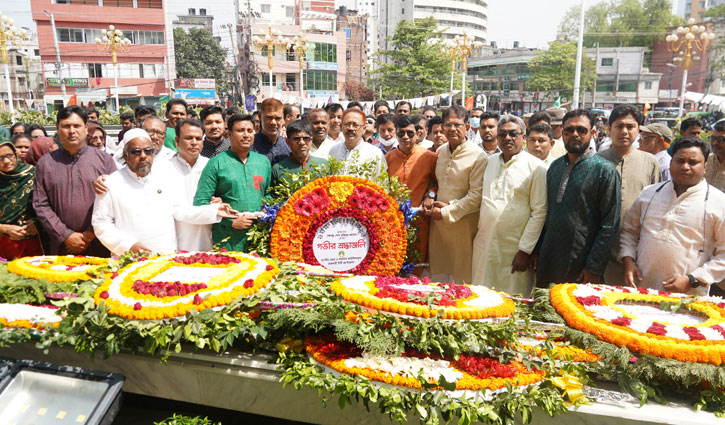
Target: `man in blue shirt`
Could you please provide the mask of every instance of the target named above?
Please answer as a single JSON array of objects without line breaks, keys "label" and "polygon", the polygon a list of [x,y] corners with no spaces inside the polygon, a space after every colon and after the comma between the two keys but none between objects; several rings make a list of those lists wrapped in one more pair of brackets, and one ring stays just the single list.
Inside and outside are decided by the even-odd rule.
[{"label": "man in blue shirt", "polygon": [[268,98],[262,102],[260,107],[261,119],[261,127],[259,132],[255,134],[252,151],[266,156],[272,166],[290,156],[291,151],[285,140],[280,134],[280,130],[284,124],[283,104],[279,100],[272,98]]}]

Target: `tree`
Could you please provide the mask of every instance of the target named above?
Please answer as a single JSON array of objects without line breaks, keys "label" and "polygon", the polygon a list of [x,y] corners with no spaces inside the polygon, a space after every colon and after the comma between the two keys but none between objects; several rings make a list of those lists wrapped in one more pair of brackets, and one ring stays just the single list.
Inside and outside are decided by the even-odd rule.
[{"label": "tree", "polygon": [[[387,38],[392,42],[393,49],[376,52],[376,57],[380,59],[386,58],[388,62],[376,61],[378,69],[373,72],[375,82],[382,87],[383,98],[402,98],[419,97],[437,94],[448,91],[450,87],[450,62],[442,53],[444,45],[440,38],[442,33],[438,28],[435,18],[429,17],[415,22],[405,21],[399,22],[392,37]],[[454,88],[461,88],[460,76],[455,82]]]},{"label": "tree", "polygon": [[371,89],[354,82],[347,82],[342,86],[348,99],[356,101],[371,101],[375,99],[375,92]]},{"label": "tree", "polygon": [[[529,62],[529,67],[532,75],[526,83],[527,90],[542,91],[552,95],[558,94],[567,99],[571,100],[573,95],[577,46],[575,42],[551,42],[547,50]],[[582,91],[592,86],[596,78],[594,61],[589,57],[583,54],[580,85]]]},{"label": "tree", "polygon": [[226,50],[214,39],[209,31],[201,28],[191,28],[188,33],[181,28],[173,29],[176,67],[177,78],[215,78],[217,93],[219,97],[229,93],[229,77],[226,65]]},{"label": "tree", "polygon": [[[633,47],[638,46],[652,48],[655,39],[663,39],[668,29],[682,23],[682,19],[671,13],[672,5],[671,0],[610,0],[594,4],[585,11],[584,28],[584,47],[593,47],[597,44],[601,47]],[[563,41],[573,41],[578,39],[579,20],[581,5],[570,7],[559,25],[559,39]]]}]

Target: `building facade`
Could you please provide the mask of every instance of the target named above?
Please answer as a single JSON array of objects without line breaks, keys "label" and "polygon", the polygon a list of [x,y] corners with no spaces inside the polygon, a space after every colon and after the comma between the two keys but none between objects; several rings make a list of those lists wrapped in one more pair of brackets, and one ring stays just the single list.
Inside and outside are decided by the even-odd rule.
[{"label": "building facade", "polygon": [[347,66],[346,82],[350,84],[355,84],[362,87],[366,86],[367,80],[368,61],[367,44],[367,29],[368,16],[359,14],[359,12],[349,10],[342,6],[338,11],[336,22],[336,28],[338,32],[343,32],[346,40],[346,46],[345,59]]},{"label": "building facade", "polygon": [[645,59],[648,49],[644,47],[619,47],[617,48],[601,48],[585,49],[584,53],[595,61],[597,78],[593,88],[584,92],[583,104],[594,107],[603,108],[611,108],[618,104],[644,104],[648,103],[653,106],[659,102],[660,81],[662,76],[661,72],[651,72],[645,65]]},{"label": "building facade", "polygon": [[[75,95],[77,104],[103,106],[117,111],[118,105],[113,104],[115,90],[114,73],[118,73],[118,92],[120,104],[132,107],[139,103],[153,104],[161,97],[170,93],[169,87],[174,78],[174,59],[171,17],[165,13],[165,0],[86,0],[80,4],[66,0],[31,0],[32,15],[37,27],[43,80],[45,84],[45,103],[49,110],[57,109]],[[118,66],[113,67],[110,52],[99,49],[94,40],[110,25],[115,25],[132,43],[127,52],[118,53]],[[66,96],[63,100],[59,79],[62,75],[66,88]],[[56,62],[54,38],[57,40],[61,63]],[[56,30],[54,35],[51,25],[50,14],[54,17]]]},{"label": "building facade", "polygon": [[389,50],[391,46],[387,37],[392,36],[398,23],[403,20],[412,21],[432,17],[436,19],[439,27],[443,32],[443,38],[451,39],[458,35],[466,34],[477,41],[486,42],[487,38],[488,14],[487,1],[483,0],[376,0],[379,13],[377,37],[378,41],[378,50]]},{"label": "building facade", "polygon": [[174,28],[181,28],[188,32],[191,28],[203,28],[213,35],[213,23],[214,17],[207,14],[207,10],[203,8],[199,9],[197,15],[197,10],[194,8],[189,8],[187,15],[177,15],[177,19],[172,22]]},{"label": "building facade", "polygon": [[[34,108],[43,110],[43,101],[44,87],[42,77],[42,70],[36,32],[26,28],[28,39],[20,45],[8,48],[8,64],[11,92],[15,109],[30,109]],[[9,99],[6,83],[2,77],[0,87],[0,110],[9,111]]]},{"label": "building facade", "polygon": [[725,0],[679,0],[678,6],[676,11],[677,15],[685,19],[694,18],[698,21],[702,21],[704,17],[704,12],[713,7],[725,3]]},{"label": "building facade", "polygon": [[[684,72],[680,66],[673,65],[674,53],[668,50],[666,40],[655,40],[651,60],[651,68],[653,72],[657,72],[661,74],[660,93],[660,104],[670,106],[678,106],[681,94],[682,80]],[[710,74],[708,70],[709,50],[692,55],[699,57],[699,60],[693,60],[689,68],[687,78],[686,87],[685,91],[704,93],[707,86],[708,80]],[[671,28],[667,33],[672,33],[676,28]]]}]

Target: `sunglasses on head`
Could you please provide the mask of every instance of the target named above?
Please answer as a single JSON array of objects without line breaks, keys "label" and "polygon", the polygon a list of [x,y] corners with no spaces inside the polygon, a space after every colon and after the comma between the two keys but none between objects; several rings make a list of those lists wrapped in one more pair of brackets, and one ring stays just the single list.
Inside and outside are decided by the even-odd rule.
[{"label": "sunglasses on head", "polygon": [[144,148],[146,149],[133,148],[128,151],[129,154],[136,157],[141,155],[141,153],[143,153],[147,156],[152,156],[154,153],[155,149],[153,148]]}]

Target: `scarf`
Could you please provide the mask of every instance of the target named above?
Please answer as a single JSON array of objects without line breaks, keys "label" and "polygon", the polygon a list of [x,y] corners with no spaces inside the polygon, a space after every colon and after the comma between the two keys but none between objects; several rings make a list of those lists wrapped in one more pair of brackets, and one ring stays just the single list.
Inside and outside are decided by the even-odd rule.
[{"label": "scarf", "polygon": [[37,165],[39,158],[45,154],[53,151],[58,149],[58,146],[55,142],[53,138],[47,137],[38,137],[31,142],[30,151],[26,154],[25,161],[26,163],[34,166]]},{"label": "scarf", "polygon": [[[0,171],[0,223],[7,224],[21,225],[25,221],[32,217],[31,199],[34,183],[34,167],[25,163],[18,157],[18,163],[16,167],[13,171],[7,173]],[[17,152],[13,144],[9,142],[2,142],[0,147],[6,146],[10,147],[17,156]]]}]

